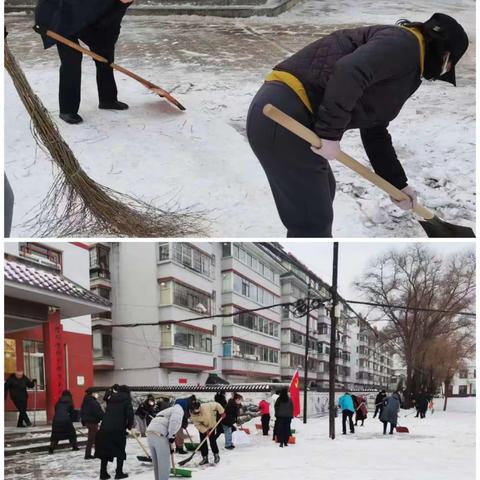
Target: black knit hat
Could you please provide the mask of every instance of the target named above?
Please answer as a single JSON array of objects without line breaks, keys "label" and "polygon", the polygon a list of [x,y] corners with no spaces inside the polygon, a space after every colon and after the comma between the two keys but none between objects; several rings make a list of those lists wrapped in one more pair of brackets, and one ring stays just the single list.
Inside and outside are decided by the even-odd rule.
[{"label": "black knit hat", "polygon": [[452,63],[452,68],[446,73],[438,79],[456,85],[455,66],[467,50],[469,43],[468,37],[462,26],[453,18],[448,15],[440,13],[435,13],[424,25],[425,29],[431,32],[442,40],[446,51],[450,51],[450,60]]}]

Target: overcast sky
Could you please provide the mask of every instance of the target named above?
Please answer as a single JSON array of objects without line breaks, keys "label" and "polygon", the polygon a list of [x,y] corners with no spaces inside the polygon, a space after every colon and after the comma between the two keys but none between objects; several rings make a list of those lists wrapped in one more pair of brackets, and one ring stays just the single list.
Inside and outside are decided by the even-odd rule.
[{"label": "overcast sky", "polygon": [[[412,243],[400,242],[339,242],[339,259],[338,282],[339,293],[347,300],[361,300],[360,293],[353,287],[353,282],[359,278],[368,266],[369,262],[376,258],[393,249],[400,250],[407,248]],[[287,251],[293,254],[326,282],[331,285],[332,275],[333,242],[280,242]],[[430,241],[428,247],[436,252],[446,255],[468,250],[475,251],[474,242],[439,243]]]}]

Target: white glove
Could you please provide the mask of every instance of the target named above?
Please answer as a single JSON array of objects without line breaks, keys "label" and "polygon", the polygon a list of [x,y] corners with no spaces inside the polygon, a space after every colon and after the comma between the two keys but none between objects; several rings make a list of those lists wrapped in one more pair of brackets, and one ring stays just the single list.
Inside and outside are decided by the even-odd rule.
[{"label": "white glove", "polygon": [[405,193],[409,198],[404,200],[397,200],[392,197],[390,197],[391,200],[395,205],[404,210],[411,210],[416,206],[417,202],[417,197],[416,193],[413,188],[407,185],[407,186],[400,190]]},{"label": "white glove", "polygon": [[321,139],[322,144],[321,148],[318,148],[311,146],[312,151],[317,154],[328,160],[333,160],[337,157],[340,152],[340,142],[336,140]]}]

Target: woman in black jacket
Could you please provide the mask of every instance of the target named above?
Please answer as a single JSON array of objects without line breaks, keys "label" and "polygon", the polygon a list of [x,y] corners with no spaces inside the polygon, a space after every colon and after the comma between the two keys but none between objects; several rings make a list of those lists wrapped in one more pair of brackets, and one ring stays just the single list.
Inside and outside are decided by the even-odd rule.
[{"label": "woman in black jacket", "polygon": [[243,398],[240,394],[235,393],[233,397],[228,401],[225,407],[225,416],[222,421],[224,436],[225,434],[225,448],[230,450],[235,448],[232,441],[232,434],[234,430],[234,426],[237,422],[241,406],[241,402]]},{"label": "woman in black jacket", "polygon": [[81,417],[82,425],[86,426],[88,430],[88,436],[85,454],[85,459],[91,459],[96,458],[90,454],[95,441],[95,438],[98,431],[98,425],[102,420],[104,413],[102,408],[98,400],[98,394],[94,392],[92,388],[86,389],[86,394],[83,400],[81,408]]},{"label": "woman in black jacket", "polygon": [[276,428],[277,438],[280,447],[288,446],[288,441],[291,434],[291,421],[293,417],[294,406],[287,389],[282,389],[275,403],[275,415],[277,424]]},{"label": "woman in black jacket", "polygon": [[55,412],[52,424],[52,428],[49,451],[49,454],[53,454],[55,448],[60,440],[69,440],[73,451],[79,450],[77,443],[77,437],[73,422],[76,416],[76,413],[74,408],[72,395],[69,390],[64,390],[60,398],[55,406]]},{"label": "woman in black jacket", "polygon": [[134,415],[130,391],[127,386],[123,385],[118,387],[118,392],[112,394],[109,399],[101,425],[96,437],[95,446],[95,457],[101,459],[100,480],[106,480],[110,478],[107,471],[108,462],[112,462],[115,457],[117,460],[115,479],[120,479],[127,478],[129,475],[123,472],[123,464],[126,458],[126,439],[128,435],[127,430],[132,430],[134,423]]},{"label": "woman in black jacket", "polygon": [[[335,193],[335,181],[329,162],[335,159],[340,151],[340,140],[347,129],[359,129],[366,153],[376,173],[404,192],[409,200],[391,200],[405,211],[414,207],[416,196],[398,159],[387,127],[400,112],[404,104],[420,86],[422,77],[429,80],[443,80],[455,85],[455,66],[468,48],[468,38],[462,27],[451,17],[436,13],[425,23],[404,22],[400,25],[381,25],[336,31],[314,42],[274,67],[252,102],[247,116],[247,134],[250,145],[265,171],[282,221],[289,237],[332,237],[333,210],[332,206]],[[322,149],[312,148],[304,141],[263,115],[263,107],[270,102],[316,133],[322,140]]]},{"label": "woman in black jacket", "polygon": [[141,403],[138,407],[135,412],[136,422],[137,427],[141,434],[141,437],[146,437],[146,430],[152,418],[154,418],[156,414],[156,405],[154,396],[150,394],[145,401]]}]

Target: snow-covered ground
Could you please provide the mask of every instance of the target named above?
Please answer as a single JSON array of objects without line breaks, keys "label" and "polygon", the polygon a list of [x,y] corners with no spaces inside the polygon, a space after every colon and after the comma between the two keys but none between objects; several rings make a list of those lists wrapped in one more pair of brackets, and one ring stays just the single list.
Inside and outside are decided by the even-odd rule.
[{"label": "snow-covered ground", "polygon": [[[194,468],[199,456],[192,461],[193,480],[243,480],[247,478],[256,478],[264,480],[284,480],[295,478],[306,480],[322,479],[363,480],[377,480],[382,477],[391,480],[401,480],[413,478],[425,480],[451,480],[455,478],[470,480],[475,479],[475,398],[450,398],[447,412],[441,411],[442,399],[436,399],[437,410],[423,420],[415,418],[412,411],[401,411],[399,422],[411,429],[409,434],[382,435],[382,424],[369,413],[364,427],[358,427],[354,435],[341,436],[341,422],[339,417],[336,422],[337,438],[333,441],[328,438],[328,418],[312,419],[305,426],[299,421],[294,421],[297,443],[281,450],[270,438],[257,434],[250,435],[251,444],[227,452],[223,447],[223,436],[219,439],[221,461],[217,466],[205,467],[201,470]],[[83,461],[83,452],[60,451],[52,456],[45,454],[34,454],[7,458],[5,466],[5,479],[20,480],[41,480],[49,478],[61,478],[65,480],[86,480],[98,478],[99,460]],[[128,441],[126,470],[134,480],[153,480],[152,467],[137,461],[135,456],[144,454],[133,439]]]},{"label": "snow-covered ground", "polygon": [[[281,16],[274,18],[228,19],[208,17],[126,17],[117,49],[117,63],[172,91],[187,108],[185,113],[177,111],[132,80],[117,73],[120,98],[132,106],[128,112],[98,111],[93,62],[84,59],[82,114],[86,123],[76,126],[59,123],[62,133],[86,171],[98,182],[125,193],[136,195],[147,201],[169,197],[178,198],[182,206],[194,205],[207,210],[212,221],[211,237],[276,237],[285,235],[264,174],[245,137],[245,119],[250,101],[271,67],[306,44],[338,28],[375,23],[394,23],[399,17],[425,21],[435,10],[450,13],[462,22],[470,36],[471,46],[457,70],[458,86],[425,82],[391,125],[391,131],[398,154],[414,187],[426,205],[454,223],[472,224],[475,220],[475,4],[473,0],[447,1],[428,0],[378,4],[369,0],[343,0],[332,2],[308,0]],[[29,211],[43,199],[52,183],[53,175],[51,164],[32,139],[29,120],[7,75],[5,90],[6,108],[6,171],[16,196],[13,237],[30,233],[18,227],[26,220]],[[334,233],[336,237],[407,237],[424,236],[423,230],[411,216],[395,209],[386,196],[340,165],[333,165],[337,181]],[[8,40],[34,89],[57,119],[58,58],[55,49],[43,51],[38,37],[31,29],[32,20],[22,16],[7,16]],[[357,132],[347,132],[343,144],[344,150],[362,161],[366,160]]]}]

